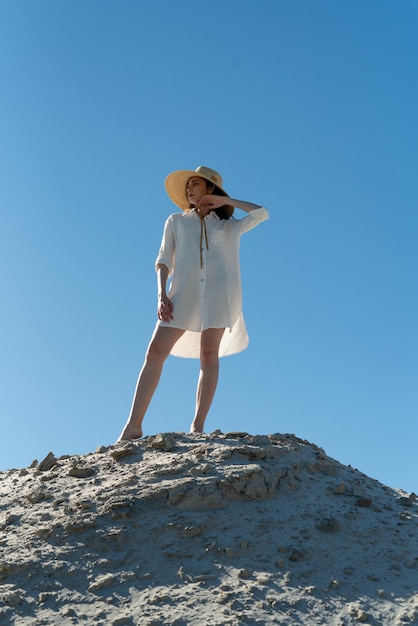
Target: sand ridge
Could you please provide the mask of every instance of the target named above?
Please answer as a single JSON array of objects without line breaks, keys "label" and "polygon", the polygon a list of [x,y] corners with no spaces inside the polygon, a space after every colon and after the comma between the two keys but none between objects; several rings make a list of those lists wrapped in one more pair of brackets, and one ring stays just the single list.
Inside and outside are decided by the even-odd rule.
[{"label": "sand ridge", "polygon": [[327,456],[322,448],[290,434],[255,435],[216,432],[206,435],[167,433],[106,447],[88,455],[55,457],[52,453],[30,467],[0,473],[0,624],[19,626],[93,624],[119,626],[279,624],[329,624],[341,626],[361,623],[390,626],[418,622],[418,505],[416,496],[386,486]]}]

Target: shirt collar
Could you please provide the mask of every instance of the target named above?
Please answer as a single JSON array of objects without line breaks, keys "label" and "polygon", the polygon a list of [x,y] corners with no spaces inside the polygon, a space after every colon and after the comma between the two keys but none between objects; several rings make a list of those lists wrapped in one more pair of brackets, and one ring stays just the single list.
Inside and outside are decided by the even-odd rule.
[{"label": "shirt collar", "polygon": [[[220,219],[214,210],[207,215],[205,219],[207,219],[219,221]],[[195,215],[199,218],[199,215],[196,210],[195,208],[194,208],[189,211],[183,213],[184,217]]]}]

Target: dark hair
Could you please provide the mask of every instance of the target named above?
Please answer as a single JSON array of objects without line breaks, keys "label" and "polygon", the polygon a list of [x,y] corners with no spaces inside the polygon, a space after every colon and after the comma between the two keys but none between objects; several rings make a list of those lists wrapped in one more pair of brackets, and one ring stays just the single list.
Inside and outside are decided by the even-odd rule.
[{"label": "dark hair", "polygon": [[[230,219],[232,216],[234,210],[233,206],[225,204],[218,208],[213,210],[220,219]],[[215,195],[229,197],[227,193],[223,190],[203,177],[199,177],[206,181],[207,186],[212,186],[213,190],[208,193]],[[191,210],[195,205],[190,205]],[[185,191],[186,199],[187,197],[187,191]]]},{"label": "dark hair", "polygon": [[[234,210],[233,206],[225,204],[215,210],[215,212],[220,219],[230,219],[232,216]],[[222,196],[229,197],[227,193],[215,185],[214,188],[213,194]]]}]

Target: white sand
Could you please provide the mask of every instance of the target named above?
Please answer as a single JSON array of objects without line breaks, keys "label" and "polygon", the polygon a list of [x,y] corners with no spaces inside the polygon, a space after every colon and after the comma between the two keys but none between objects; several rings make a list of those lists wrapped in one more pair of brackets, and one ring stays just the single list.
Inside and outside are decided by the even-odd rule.
[{"label": "white sand", "polygon": [[340,626],[363,623],[372,625],[393,626],[418,622],[418,504],[415,496],[386,486],[326,456],[322,449],[290,435],[249,436],[216,432],[210,435],[162,434],[133,443],[118,444],[85,456],[51,457],[31,468],[1,473],[0,528],[0,624],[21,626],[82,624],[119,626],[281,624],[286,626],[324,624]]}]

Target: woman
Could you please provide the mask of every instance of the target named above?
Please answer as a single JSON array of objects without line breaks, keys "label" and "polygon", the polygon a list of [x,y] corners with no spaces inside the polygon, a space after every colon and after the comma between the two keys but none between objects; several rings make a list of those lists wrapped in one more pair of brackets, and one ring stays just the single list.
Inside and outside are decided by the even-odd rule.
[{"label": "woman", "polygon": [[[268,211],[259,205],[230,198],[223,189],[220,173],[201,165],[195,170],[181,170],[169,174],[165,182],[167,194],[183,212],[170,215],[166,222],[160,250],[156,262],[158,290],[158,321],[146,354],[145,361],[140,373],[130,414],[119,440],[130,440],[142,437],[142,422],[146,411],[159,381],[164,362],[168,355],[200,359],[200,372],[196,396],[196,410],[189,432],[201,434],[217,386],[220,357],[240,352],[248,346],[248,337],[243,317],[239,257],[240,235],[268,218]],[[240,220],[232,218],[234,206],[249,214]]]}]

